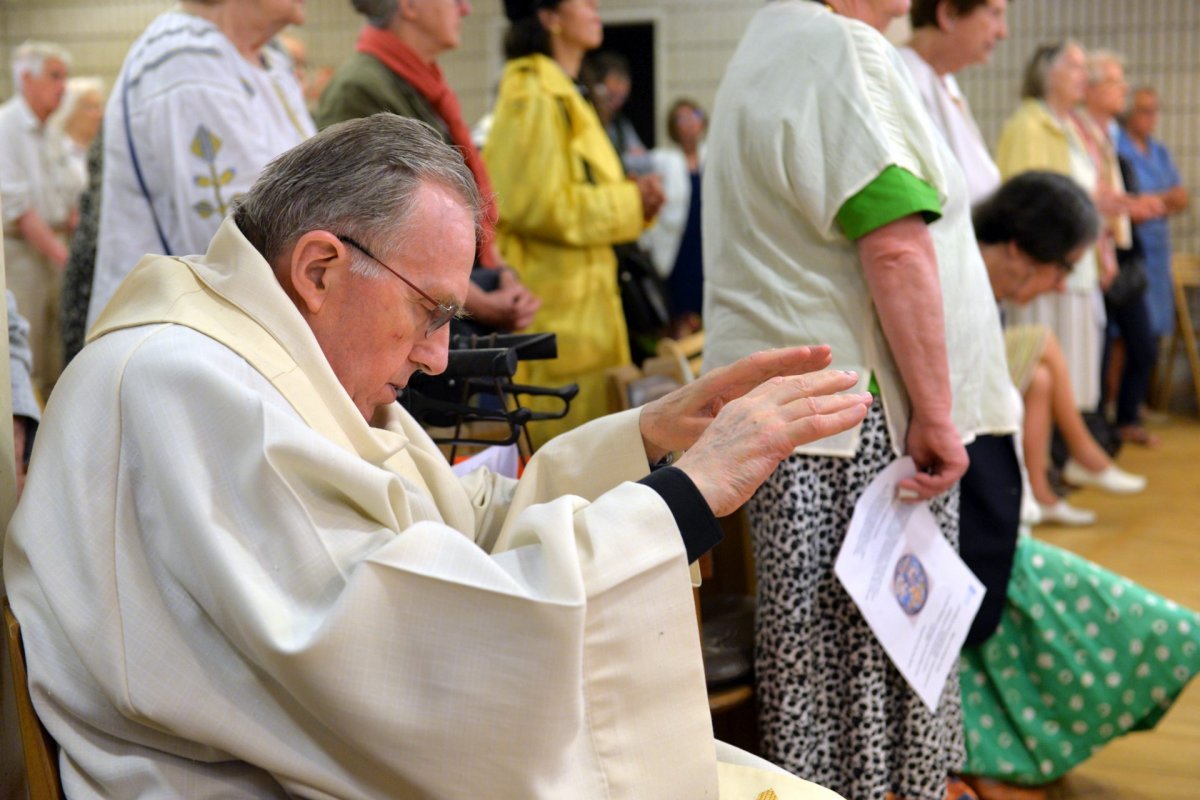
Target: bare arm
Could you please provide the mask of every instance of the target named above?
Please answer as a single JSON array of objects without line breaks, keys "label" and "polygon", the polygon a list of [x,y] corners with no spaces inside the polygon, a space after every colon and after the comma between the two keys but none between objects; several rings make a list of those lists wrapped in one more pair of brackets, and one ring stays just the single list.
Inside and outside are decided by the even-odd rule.
[{"label": "bare arm", "polygon": [[1160,195],[1166,206],[1166,213],[1170,215],[1179,213],[1187,209],[1189,205],[1189,195],[1187,189],[1181,185],[1171,188]]},{"label": "bare arm", "polygon": [[64,270],[68,257],[68,249],[55,235],[52,229],[46,223],[37,212],[31,209],[20,216],[17,220],[17,226],[23,238],[54,265],[60,271]]},{"label": "bare arm", "polygon": [[907,453],[912,456],[920,471],[915,477],[900,484],[900,488],[915,493],[917,498],[928,499],[949,490],[965,471],[969,460],[951,418],[952,405],[941,292],[934,248],[924,221],[916,214],[894,221],[863,236],[857,242],[860,259],[882,328],[911,401],[912,413],[906,443]]}]

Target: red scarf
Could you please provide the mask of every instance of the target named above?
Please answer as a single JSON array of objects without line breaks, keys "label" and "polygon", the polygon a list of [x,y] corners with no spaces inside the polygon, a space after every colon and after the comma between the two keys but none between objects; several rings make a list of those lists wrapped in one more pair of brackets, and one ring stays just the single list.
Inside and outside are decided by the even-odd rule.
[{"label": "red scarf", "polygon": [[490,263],[495,222],[497,217],[493,190],[482,157],[472,141],[470,130],[463,119],[460,104],[436,63],[427,63],[391,32],[368,25],[363,28],[356,44],[357,51],[374,57],[416,89],[430,104],[447,125],[452,142],[461,150],[466,164],[472,173],[481,196],[483,206],[480,258],[484,266],[495,267],[500,264]]}]

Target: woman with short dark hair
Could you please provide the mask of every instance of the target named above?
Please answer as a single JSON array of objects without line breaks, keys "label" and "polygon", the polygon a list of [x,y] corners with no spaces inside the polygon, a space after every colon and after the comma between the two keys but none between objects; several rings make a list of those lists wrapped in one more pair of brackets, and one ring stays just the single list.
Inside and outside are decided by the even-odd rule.
[{"label": "woman with short dark hair", "polygon": [[972,204],[978,202],[994,192],[1000,184],[1000,174],[988,151],[982,135],[971,113],[965,96],[958,85],[954,74],[967,67],[988,62],[997,45],[1008,36],[1006,13],[1008,0],[915,0],[909,12],[914,35],[908,45],[900,50],[930,116],[949,144],[965,174]]},{"label": "woman with short dark hair", "polygon": [[[1019,174],[973,210],[975,228],[996,298],[1019,307],[1050,291],[1061,290],[1081,252],[1095,242],[1101,226],[1093,203],[1078,185],[1068,177],[1054,173],[1035,171]],[[1023,451],[1032,497],[1037,504],[1039,521],[1069,525],[1092,525],[1096,514],[1073,505],[1056,494],[1049,481],[1050,447],[1054,425],[1063,437],[1070,459],[1095,474],[1099,488],[1116,493],[1136,493],[1145,487],[1145,478],[1120,470],[1093,437],[1078,410],[1065,360],[1056,336],[1043,324],[1010,325],[1005,332],[1010,375],[1022,394],[1025,409]]]},{"label": "woman with short dark hair", "polygon": [[[1131,731],[1152,728],[1200,667],[1200,630],[1195,613],[1072,554],[1027,535],[1018,537],[1001,620],[994,634],[983,645],[964,649],[960,667],[969,780],[981,800],[1036,800],[1047,795],[1041,787],[1081,763],[1110,740]],[[1092,199],[1072,180],[1060,174],[1030,170],[1010,180],[974,211],[976,233],[996,299],[1022,303],[1060,287],[1079,251],[1092,245],[1101,227]],[[1048,450],[1050,416],[1052,412],[1072,450],[1082,445],[1099,450],[1074,408],[1060,352],[1050,332],[1039,337],[1046,350],[1033,361],[1034,383],[1026,391],[1026,457],[1034,481],[1034,449]],[[1036,415],[1043,440],[1036,444],[1029,420]],[[1009,365],[1015,373],[1022,365],[1014,358]]]}]

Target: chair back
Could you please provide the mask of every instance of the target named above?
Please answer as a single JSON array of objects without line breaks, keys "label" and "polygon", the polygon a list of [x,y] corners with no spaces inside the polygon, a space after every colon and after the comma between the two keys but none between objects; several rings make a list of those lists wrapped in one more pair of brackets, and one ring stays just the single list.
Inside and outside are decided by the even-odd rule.
[{"label": "chair back", "polygon": [[657,354],[659,358],[667,359],[674,365],[675,377],[683,384],[689,383],[698,377],[701,369],[704,343],[704,333],[702,330],[680,339],[665,338],[658,341]]},{"label": "chair back", "polygon": [[1197,341],[1197,326],[1190,313],[1189,290],[1200,290],[1200,255],[1181,253],[1173,257],[1172,268],[1176,321],[1174,329],[1169,336],[1165,362],[1161,371],[1162,376],[1156,393],[1160,407],[1165,408],[1170,399],[1174,365],[1178,347],[1182,343],[1186,355],[1198,409],[1200,409],[1200,346]]},{"label": "chair back", "polygon": [[28,686],[28,679],[20,626],[6,597],[3,601],[3,619],[7,648],[9,655],[16,708],[30,800],[64,800],[58,766],[58,745],[42,725],[33,706]]},{"label": "chair back", "polygon": [[1186,288],[1200,288],[1200,255],[1190,254],[1175,254],[1172,263],[1172,271],[1175,285]]}]

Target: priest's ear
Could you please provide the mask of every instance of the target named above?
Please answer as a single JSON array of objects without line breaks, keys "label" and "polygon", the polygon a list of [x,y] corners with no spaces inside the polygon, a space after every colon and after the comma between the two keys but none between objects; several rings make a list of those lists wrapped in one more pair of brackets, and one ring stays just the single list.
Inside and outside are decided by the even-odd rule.
[{"label": "priest's ear", "polygon": [[308,232],[299,237],[279,268],[281,283],[297,304],[303,315],[318,314],[329,298],[331,292],[344,276],[348,274],[351,264],[351,253],[348,245],[328,231],[318,230]]}]

